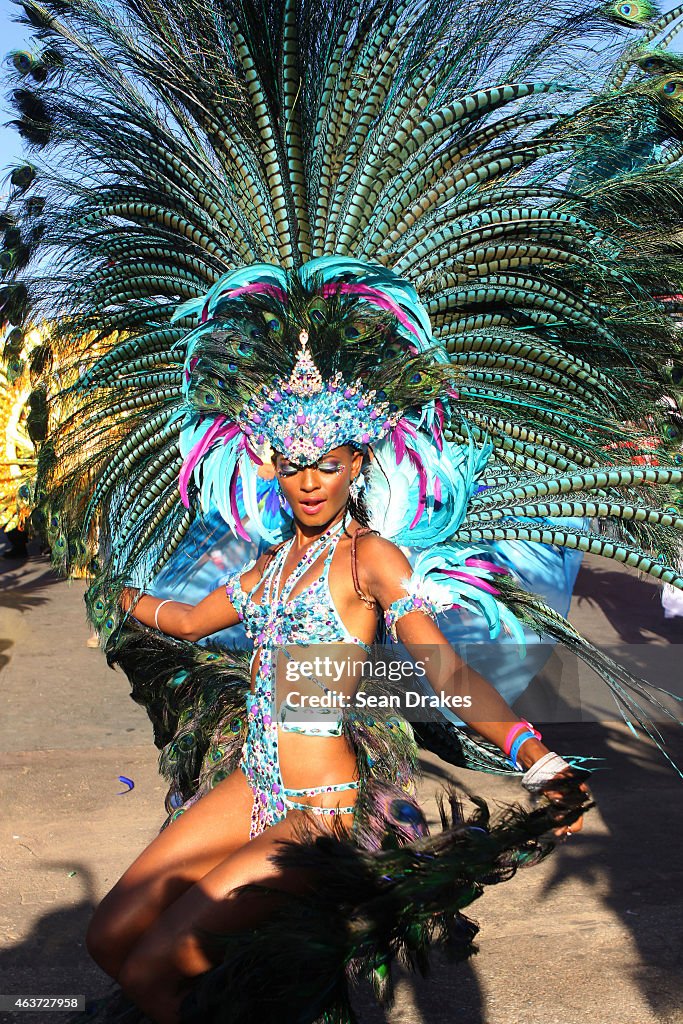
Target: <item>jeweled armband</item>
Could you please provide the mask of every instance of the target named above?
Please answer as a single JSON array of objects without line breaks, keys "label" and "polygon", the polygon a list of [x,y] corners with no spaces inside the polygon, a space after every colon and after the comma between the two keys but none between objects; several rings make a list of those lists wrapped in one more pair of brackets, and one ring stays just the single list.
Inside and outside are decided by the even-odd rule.
[{"label": "jeweled armband", "polygon": [[421,611],[435,621],[439,613],[453,606],[444,588],[422,577],[413,576],[402,584],[407,592],[406,596],[393,602],[384,612],[384,620],[388,631],[394,642],[398,640],[396,629],[396,624],[399,619],[413,611]]},{"label": "jeweled armband", "polygon": [[254,559],[242,567],[228,576],[223,580],[226,594],[236,611],[240,619],[243,620],[243,610],[247,597],[241,585],[240,578],[256,564]]}]

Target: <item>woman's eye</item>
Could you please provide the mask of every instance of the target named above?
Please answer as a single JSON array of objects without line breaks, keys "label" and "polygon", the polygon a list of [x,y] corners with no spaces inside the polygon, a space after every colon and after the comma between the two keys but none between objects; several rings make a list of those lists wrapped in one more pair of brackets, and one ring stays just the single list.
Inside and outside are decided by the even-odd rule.
[{"label": "woman's eye", "polygon": [[277,470],[278,475],[282,477],[290,477],[295,475],[298,471],[297,467],[293,466],[289,464],[282,464],[282,463],[278,465]]},{"label": "woman's eye", "polygon": [[320,462],[317,467],[319,471],[326,473],[338,473],[343,471],[343,465],[335,462]]}]

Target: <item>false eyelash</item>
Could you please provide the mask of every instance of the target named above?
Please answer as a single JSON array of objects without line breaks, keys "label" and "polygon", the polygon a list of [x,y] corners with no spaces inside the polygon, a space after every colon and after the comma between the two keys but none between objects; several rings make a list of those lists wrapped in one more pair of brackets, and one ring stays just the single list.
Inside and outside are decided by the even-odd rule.
[{"label": "false eyelash", "polygon": [[[346,468],[343,464],[337,465],[333,468],[324,468],[324,463],[323,466],[317,465],[313,466],[320,472],[331,474],[339,475],[344,473]],[[299,467],[288,470],[280,469],[276,469],[276,474],[281,477],[290,477],[295,475],[300,471]]]}]

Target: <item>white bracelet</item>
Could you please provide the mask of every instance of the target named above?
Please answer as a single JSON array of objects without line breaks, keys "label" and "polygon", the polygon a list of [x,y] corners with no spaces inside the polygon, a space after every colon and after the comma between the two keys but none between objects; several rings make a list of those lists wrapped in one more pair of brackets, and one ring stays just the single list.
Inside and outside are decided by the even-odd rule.
[{"label": "white bracelet", "polygon": [[570,769],[571,765],[555,752],[548,752],[531,766],[521,779],[522,786],[530,792],[536,792],[540,790],[551,780],[566,769]]},{"label": "white bracelet", "polygon": [[173,599],[165,599],[158,605],[156,609],[154,618],[155,628],[160,631],[160,628],[158,622],[158,617],[160,609],[167,603],[173,603]]}]

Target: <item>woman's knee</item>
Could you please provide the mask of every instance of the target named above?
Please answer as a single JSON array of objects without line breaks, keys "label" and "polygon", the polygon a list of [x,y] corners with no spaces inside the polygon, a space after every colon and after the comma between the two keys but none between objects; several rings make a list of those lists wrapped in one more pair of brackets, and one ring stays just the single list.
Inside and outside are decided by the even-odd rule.
[{"label": "woman's knee", "polygon": [[141,938],[131,950],[121,966],[117,980],[123,990],[131,999],[143,1001],[157,991],[175,991],[184,982],[204,973],[215,964],[207,962],[202,942],[189,932],[175,934],[153,930]]},{"label": "woman's knee", "polygon": [[[140,907],[136,914],[126,900],[116,898],[112,891],[99,905],[91,918],[85,937],[86,947],[90,955],[107,974],[116,979],[119,971],[131,948],[139,938],[147,922],[141,920]],[[147,917],[143,912],[142,917]]]},{"label": "woman's knee", "polygon": [[116,977],[117,970],[125,956],[125,950],[122,945],[120,933],[114,922],[96,911],[89,924],[85,937],[85,942],[87,950],[92,959],[107,973],[112,977]]}]

